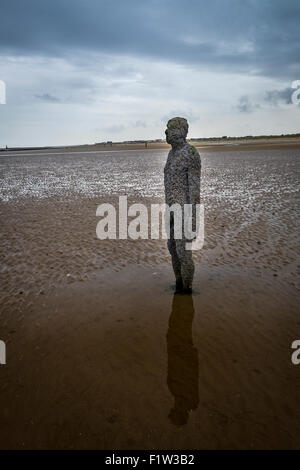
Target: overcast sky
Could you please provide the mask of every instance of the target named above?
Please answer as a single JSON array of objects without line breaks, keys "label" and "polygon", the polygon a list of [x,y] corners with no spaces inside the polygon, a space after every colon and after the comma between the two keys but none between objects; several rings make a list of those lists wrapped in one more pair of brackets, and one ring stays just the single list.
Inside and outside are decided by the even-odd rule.
[{"label": "overcast sky", "polygon": [[186,116],[190,124],[189,137],[203,137],[227,135],[275,134],[300,132],[300,107],[291,102],[292,82],[300,79],[300,0],[42,0],[1,0],[0,55],[0,79],[6,83],[6,104],[0,104],[0,146],[80,144],[110,140],[114,141],[159,138],[163,138],[166,120],[176,115]]}]

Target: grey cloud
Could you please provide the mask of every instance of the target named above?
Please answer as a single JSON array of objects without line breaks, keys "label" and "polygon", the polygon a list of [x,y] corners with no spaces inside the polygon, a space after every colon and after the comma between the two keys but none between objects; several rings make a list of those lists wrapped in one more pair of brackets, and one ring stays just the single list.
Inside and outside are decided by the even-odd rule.
[{"label": "grey cloud", "polygon": [[237,108],[239,112],[244,113],[250,113],[254,111],[256,109],[260,108],[260,105],[256,103],[251,102],[251,101],[248,95],[244,95],[242,96],[241,96],[237,105]]},{"label": "grey cloud", "polygon": [[292,99],[291,101],[293,91],[295,91],[291,88],[284,88],[286,89],[278,90],[271,90],[266,92],[265,97],[265,101],[275,106],[276,106],[281,103],[290,104],[292,104]]},{"label": "grey cloud", "polygon": [[5,19],[1,24],[0,41],[2,53],[30,55],[35,54],[81,58],[84,64],[89,52],[116,54],[125,54],[172,61],[176,63],[205,67],[231,72],[245,72],[278,77],[300,77],[299,51],[300,35],[299,21],[300,17],[300,2],[296,0],[228,0],[213,0],[209,2],[194,0],[187,2],[180,0],[150,0],[143,2],[139,0],[54,0],[50,1],[30,0],[1,0],[1,17]]},{"label": "grey cloud", "polygon": [[[281,104],[292,104],[292,97],[293,89],[288,87],[283,89],[277,90],[275,89],[266,91],[263,98],[262,105],[278,106]],[[241,96],[237,105],[238,111],[242,113],[249,113],[261,107],[261,105],[252,100],[248,95]]]},{"label": "grey cloud", "polygon": [[36,98],[42,101],[52,103],[58,103],[62,101],[58,98],[48,93],[43,93],[45,94],[36,94],[35,97]]}]

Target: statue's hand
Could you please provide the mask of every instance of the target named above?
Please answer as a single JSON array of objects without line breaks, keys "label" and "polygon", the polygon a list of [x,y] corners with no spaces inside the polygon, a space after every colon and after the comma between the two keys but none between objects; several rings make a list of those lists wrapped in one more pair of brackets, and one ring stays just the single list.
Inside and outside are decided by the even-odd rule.
[{"label": "statue's hand", "polygon": [[184,234],[187,239],[191,241],[195,240],[197,237],[196,227],[196,223],[195,219],[191,216],[187,216],[185,223],[186,224],[185,227]]}]

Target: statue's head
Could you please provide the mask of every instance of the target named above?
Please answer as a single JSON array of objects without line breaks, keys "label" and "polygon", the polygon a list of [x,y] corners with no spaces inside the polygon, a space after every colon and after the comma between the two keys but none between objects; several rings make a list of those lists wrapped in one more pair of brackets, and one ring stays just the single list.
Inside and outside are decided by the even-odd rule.
[{"label": "statue's head", "polygon": [[175,145],[179,145],[184,143],[185,142],[188,131],[188,123],[186,119],[181,117],[175,117],[171,119],[170,119],[167,124],[167,128],[165,132],[166,136],[166,140],[168,144]]}]

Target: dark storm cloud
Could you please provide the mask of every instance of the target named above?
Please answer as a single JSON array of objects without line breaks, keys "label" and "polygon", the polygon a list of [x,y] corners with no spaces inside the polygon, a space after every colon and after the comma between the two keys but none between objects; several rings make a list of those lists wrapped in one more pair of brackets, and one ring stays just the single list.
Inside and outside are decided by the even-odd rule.
[{"label": "dark storm cloud", "polygon": [[90,52],[134,55],[171,61],[182,64],[214,67],[221,71],[247,72],[251,74],[258,74],[298,79],[300,74],[299,58],[300,42],[300,0],[294,0],[211,0],[210,2],[197,0],[125,0],[53,0],[49,1],[33,0],[1,0],[0,52],[4,53],[30,55],[34,54],[75,57],[79,60]]}]

